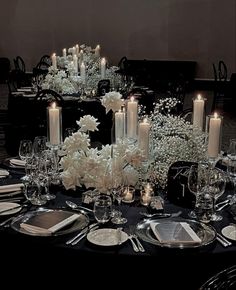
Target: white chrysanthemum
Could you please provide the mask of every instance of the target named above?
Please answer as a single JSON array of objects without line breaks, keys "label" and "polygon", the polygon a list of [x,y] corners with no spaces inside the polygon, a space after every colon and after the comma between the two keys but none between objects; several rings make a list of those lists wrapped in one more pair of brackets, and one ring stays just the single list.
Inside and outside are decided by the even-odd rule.
[{"label": "white chrysanthemum", "polygon": [[130,164],[135,167],[137,168],[141,166],[142,164],[143,158],[143,154],[142,150],[141,150],[136,146],[131,146],[126,150],[125,155],[125,160],[126,160],[128,164]]},{"label": "white chrysanthemum", "polygon": [[106,108],[106,113],[108,113],[111,109],[114,112],[119,111],[124,103],[124,99],[123,101],[122,96],[119,92],[113,91],[108,93],[106,93],[102,98],[102,102],[101,100],[102,105]]},{"label": "white chrysanthemum", "polygon": [[90,140],[88,135],[84,133],[78,131],[78,132],[72,134],[72,136],[67,137],[64,142],[63,148],[67,154],[72,154],[75,152],[79,150],[87,151],[90,144]]},{"label": "white chrysanthemum", "polygon": [[76,186],[81,186],[81,184],[79,182],[79,178],[76,172],[73,167],[71,167],[67,170],[62,172],[61,174],[62,182],[66,189],[66,190],[71,189],[75,190]]},{"label": "white chrysanthemum", "polygon": [[95,132],[93,131],[98,131],[97,126],[101,123],[97,122],[97,119],[90,115],[86,115],[82,117],[81,117],[79,121],[76,121],[77,125],[81,126],[80,127],[79,131],[83,132],[90,131]]}]

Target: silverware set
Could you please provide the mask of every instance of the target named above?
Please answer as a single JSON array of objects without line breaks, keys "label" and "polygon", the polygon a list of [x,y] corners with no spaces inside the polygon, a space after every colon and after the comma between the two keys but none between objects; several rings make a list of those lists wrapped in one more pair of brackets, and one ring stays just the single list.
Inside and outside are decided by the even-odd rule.
[{"label": "silverware set", "polygon": [[77,244],[85,237],[86,237],[89,232],[93,230],[97,229],[99,224],[98,223],[95,223],[91,224],[92,225],[86,227],[81,231],[73,237],[70,239],[66,241],[66,245],[71,245],[73,246]]},{"label": "silverware set", "polygon": [[227,247],[232,245],[233,244],[221,235],[222,234],[217,233],[216,236],[217,241],[222,245],[222,246]]},{"label": "silverware set", "polygon": [[129,228],[124,230],[127,234],[132,246],[134,251],[137,252],[145,252],[145,250],[138,237],[135,233],[135,227],[134,225],[130,225]]}]

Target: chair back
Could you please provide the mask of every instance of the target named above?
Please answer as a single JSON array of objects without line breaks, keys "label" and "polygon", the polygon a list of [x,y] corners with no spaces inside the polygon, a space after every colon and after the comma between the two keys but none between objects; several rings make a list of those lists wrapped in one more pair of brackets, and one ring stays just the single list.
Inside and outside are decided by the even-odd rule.
[{"label": "chair back", "polygon": [[7,79],[8,81],[10,70],[10,60],[8,58],[4,57],[0,57],[0,83],[6,83]]},{"label": "chair back", "polygon": [[230,267],[223,270],[219,272],[213,276],[201,286],[199,290],[209,290],[213,289],[222,290],[231,290],[236,289],[236,265],[234,265]]},{"label": "chair back", "polygon": [[21,58],[23,57],[18,56],[13,60],[14,64],[16,70],[19,70],[25,73],[26,69],[25,68],[25,63],[23,59]]}]

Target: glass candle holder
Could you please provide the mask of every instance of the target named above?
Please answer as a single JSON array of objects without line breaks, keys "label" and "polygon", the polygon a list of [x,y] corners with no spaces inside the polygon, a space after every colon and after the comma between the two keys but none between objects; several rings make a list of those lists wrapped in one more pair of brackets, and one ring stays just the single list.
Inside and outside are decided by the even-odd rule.
[{"label": "glass candle holder", "polygon": [[122,195],[122,202],[129,203],[133,202],[135,198],[135,188],[131,186],[126,186],[128,187],[124,187]]},{"label": "glass candle holder", "polygon": [[206,119],[206,133],[208,133],[207,143],[208,149],[207,148],[208,158],[211,159],[216,159],[218,156],[220,152],[221,148],[222,126],[223,122],[223,117],[218,115],[219,114],[215,113],[212,115],[208,115]]},{"label": "glass candle holder", "polygon": [[55,101],[51,106],[47,107],[47,133],[49,144],[52,146],[57,146],[61,144],[62,142],[62,120],[61,107],[57,107]]},{"label": "glass candle holder", "polygon": [[140,203],[145,206],[148,206],[150,203],[152,199],[153,195],[153,191],[148,191],[150,192],[143,190],[141,190],[140,195]]}]

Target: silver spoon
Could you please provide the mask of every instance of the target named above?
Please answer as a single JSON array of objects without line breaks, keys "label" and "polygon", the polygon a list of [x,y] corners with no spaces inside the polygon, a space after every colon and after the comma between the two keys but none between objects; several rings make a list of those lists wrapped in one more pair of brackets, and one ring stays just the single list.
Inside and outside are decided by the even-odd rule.
[{"label": "silver spoon", "polygon": [[156,217],[157,218],[162,218],[175,217],[179,217],[177,216],[181,215],[182,211],[178,211],[178,212],[170,214],[171,213],[161,213],[149,214],[144,212],[140,212],[140,214],[148,218]]},{"label": "silver spoon", "polygon": [[90,209],[76,204],[77,203],[71,202],[73,201],[66,200],[66,203],[70,208],[75,209],[79,209],[81,213],[85,213],[83,214],[89,213],[87,212],[93,213],[93,210]]}]

